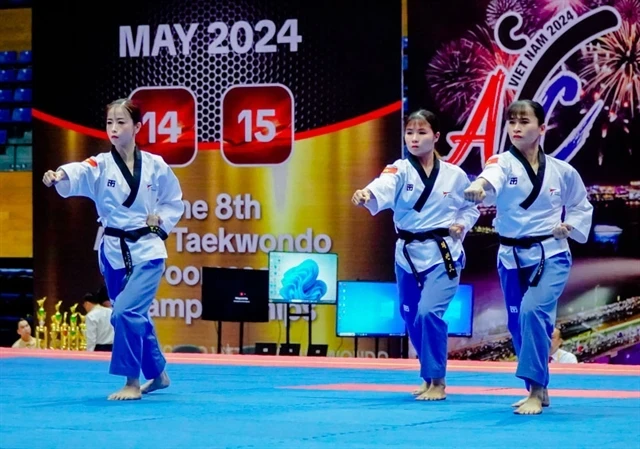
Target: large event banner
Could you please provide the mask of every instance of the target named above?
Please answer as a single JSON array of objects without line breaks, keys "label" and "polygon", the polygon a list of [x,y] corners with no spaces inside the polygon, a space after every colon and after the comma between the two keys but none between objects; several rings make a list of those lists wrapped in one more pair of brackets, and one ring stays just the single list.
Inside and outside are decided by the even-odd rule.
[{"label": "large event banner", "polygon": [[[160,288],[151,309],[161,343],[167,352],[188,344],[215,353],[219,330],[214,322],[202,320],[201,289],[203,267],[267,268],[269,251],[276,250],[338,254],[338,278],[393,281],[394,231],[389,213],[374,218],[350,203],[351,193],[377,176],[386,164],[401,156],[402,36],[401,1],[332,0],[313,2],[286,0],[240,1],[161,0],[132,2],[116,0],[96,9],[90,2],[76,0],[63,3],[40,2],[33,8],[35,65],[34,152],[34,246],[36,298],[47,296],[47,311],[52,314],[54,302],[63,301],[63,311],[102,284],[95,248],[101,233],[93,204],[86,198],[63,199],[40,183],[42,173],[69,161],[79,161],[110,148],[105,131],[105,105],[118,98],[131,97],[143,106],[143,127],[137,142],[142,149],[161,155],[173,168],[182,186],[187,211],[166,242],[169,255]],[[330,354],[353,355],[353,340],[336,338],[335,305],[312,306],[313,343],[329,344]],[[244,325],[243,343],[249,352],[256,342],[285,342],[285,305],[270,303],[270,322]],[[223,351],[239,350],[239,325],[223,323],[221,335]],[[291,319],[291,342],[307,345],[307,318]],[[358,348],[366,352],[373,342],[362,342]]]},{"label": "large event banner", "polygon": [[[534,99],[542,104],[547,114],[546,131],[542,144],[545,152],[574,166],[582,176],[595,209],[592,232],[586,245],[571,244],[573,260],[572,274],[558,305],[557,324],[565,334],[565,348],[574,352],[581,361],[611,361],[617,363],[640,363],[640,2],[624,0],[433,0],[429,1],[409,0],[405,82],[408,110],[426,106],[441,117],[443,134],[438,147],[446,160],[459,165],[473,178],[479,174],[489,156],[504,151],[509,145],[505,127],[505,110],[516,99]],[[461,280],[474,286],[475,297],[473,338],[450,341],[450,357],[498,360],[513,357],[504,303],[496,272],[497,237],[492,225],[496,210],[482,206],[482,216],[465,243],[468,263]],[[560,195],[559,190],[542,194]]]}]

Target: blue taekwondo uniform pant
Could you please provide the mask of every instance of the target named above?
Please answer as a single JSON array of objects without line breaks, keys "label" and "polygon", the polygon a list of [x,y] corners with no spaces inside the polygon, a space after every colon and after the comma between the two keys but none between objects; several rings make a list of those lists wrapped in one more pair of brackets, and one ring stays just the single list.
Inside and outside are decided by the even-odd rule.
[{"label": "blue taekwondo uniform pant", "polygon": [[159,376],[165,368],[166,361],[160,349],[153,322],[149,314],[150,308],[160,282],[164,267],[164,259],[156,259],[135,265],[130,276],[126,279],[126,269],[113,269],[101,251],[101,270],[104,277],[108,293],[113,305],[111,322],[114,327],[114,340],[109,374],[124,376],[131,378],[139,378],[141,370],[146,379],[153,379]]},{"label": "blue taekwondo uniform pant", "polygon": [[521,268],[522,272],[519,276],[517,269],[508,269],[500,262],[498,266],[500,281],[505,299],[508,317],[508,328],[512,336],[514,349],[518,359],[516,376],[524,380],[527,388],[534,382],[546,388],[549,382],[549,372],[548,363],[551,341],[551,336],[555,325],[558,299],[562,293],[568,280],[570,269],[572,263],[571,256],[567,251],[546,259],[542,276],[537,286],[529,286],[529,281],[539,266],[535,265]]},{"label": "blue taekwondo uniform pant", "polygon": [[458,288],[462,263],[456,262],[456,269],[459,275],[449,280],[444,263],[440,263],[419,274],[423,285],[422,291],[420,290],[416,279],[412,273],[406,271],[396,264],[395,268],[400,302],[401,314],[407,326],[409,337],[416,351],[420,364],[420,375],[427,382],[445,377],[447,360],[448,327],[443,317]]}]

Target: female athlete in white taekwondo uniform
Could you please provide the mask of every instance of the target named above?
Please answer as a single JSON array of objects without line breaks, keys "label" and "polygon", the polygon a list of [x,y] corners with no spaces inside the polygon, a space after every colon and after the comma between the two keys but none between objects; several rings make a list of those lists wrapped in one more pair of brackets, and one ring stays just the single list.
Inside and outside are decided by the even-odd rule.
[{"label": "female athlete in white taekwondo uniform", "polygon": [[508,324],[518,361],[516,376],[524,380],[530,393],[528,397],[514,404],[517,414],[539,414],[549,402],[547,388],[549,381],[548,360],[552,333],[555,326],[557,302],[568,280],[572,260],[567,239],[569,237],[580,243],[586,243],[591,228],[593,207],[587,200],[587,191],[577,171],[567,163],[546,155],[538,143],[545,130],[545,115],[541,104],[528,100],[520,100],[509,106],[507,128],[512,145],[509,151],[489,158],[482,173],[465,192],[465,197],[471,201],[495,203],[497,211],[494,226],[499,235],[498,270],[508,315]]},{"label": "female athlete in white taekwondo uniform", "polygon": [[[112,322],[115,332],[110,369],[111,374],[127,377],[125,387],[109,396],[109,400],[123,400],[140,399],[142,394],[169,386],[169,379],[165,370],[166,361],[161,352],[149,311],[161,279],[167,254],[164,241],[184,213],[181,188],[175,175],[161,157],[139,150],[135,144],[135,136],[142,126],[140,108],[127,99],[112,102],[107,108],[106,131],[113,146],[110,152],[99,154],[84,161],[63,165],[55,171],[48,170],[42,179],[47,188],[54,184],[61,197],[82,196],[92,199],[95,203],[100,221],[105,230],[99,249],[99,264],[113,305]],[[139,381],[140,371],[149,381],[141,387]]]},{"label": "female athlete in white taekwondo uniform", "polygon": [[364,188],[355,192],[352,198],[353,203],[367,207],[372,215],[389,208],[394,211],[394,221],[398,237],[396,245],[395,268],[402,316],[406,322],[410,338],[419,358],[423,383],[414,393],[418,400],[445,400],[445,384],[448,330],[443,316],[459,285],[460,272],[464,265],[464,253],[462,241],[479,217],[479,211],[474,204],[465,201],[463,192],[470,184],[467,175],[458,167],[440,160],[434,147],[440,136],[439,123],[435,115],[429,111],[421,110],[409,115],[405,131],[405,142],[410,153],[407,159],[398,160],[385,168],[380,176]]}]

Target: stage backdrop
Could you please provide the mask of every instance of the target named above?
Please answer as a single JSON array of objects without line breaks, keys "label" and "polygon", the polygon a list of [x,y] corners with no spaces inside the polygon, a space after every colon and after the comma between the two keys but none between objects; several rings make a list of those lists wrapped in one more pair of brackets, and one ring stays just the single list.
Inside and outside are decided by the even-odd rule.
[{"label": "stage backdrop", "polygon": [[[401,3],[334,0],[319,2],[275,0],[257,2],[239,1],[158,0],[133,2],[117,0],[97,13],[87,1],[70,1],[61,6],[43,1],[33,8],[35,69],[34,227],[35,295],[48,297],[47,308],[51,315],[54,303],[62,299],[64,310],[101,285],[95,248],[100,231],[92,202],[82,198],[64,200],[40,183],[43,171],[110,149],[105,132],[105,105],[118,98],[131,96],[143,104],[144,125],[138,141],[143,149],[162,155],[180,179],[188,209],[167,242],[169,255],[166,271],[151,310],[162,346],[169,351],[183,345],[194,345],[213,353],[218,333],[215,323],[201,320],[201,267],[210,266],[266,269],[270,250],[338,253],[339,279],[393,280],[393,228],[389,213],[375,218],[350,203],[351,194],[379,174],[385,165],[401,155]],[[352,355],[353,341],[335,337],[335,306],[312,306],[313,342],[329,344],[330,354]],[[284,305],[271,305],[269,323],[245,325],[244,344],[249,352],[256,342],[285,342]],[[238,351],[238,324],[223,324],[223,350]],[[293,318],[290,341],[302,344],[306,353],[307,321]],[[373,343],[361,342],[359,348],[366,351]]]},{"label": "stage backdrop", "polygon": [[[408,94],[407,109],[426,107],[441,116],[444,131],[438,148],[448,161],[460,165],[471,177],[478,176],[489,156],[503,151],[508,143],[504,126],[506,106],[515,99],[535,99],[544,105],[548,118],[543,147],[546,153],[573,164],[582,176],[595,209],[592,231],[587,245],[572,244],[575,264],[558,309],[558,324],[566,334],[566,347],[584,361],[640,362],[640,156],[640,3],[634,0],[495,0],[487,1],[446,0],[408,1],[408,62],[404,81]],[[495,268],[497,239],[491,224],[496,210],[484,207],[477,227],[465,242],[469,262],[462,279],[475,285],[474,338],[451,340],[450,357],[495,360],[512,357],[511,343],[506,327],[506,314]]]},{"label": "stage backdrop", "polygon": [[[401,48],[401,4],[348,1],[303,5],[299,2],[165,2],[117,3],[97,16],[82,2],[73,2],[65,9],[43,4],[34,8],[35,94],[36,109],[34,170],[38,173],[110,148],[104,137],[104,105],[116,98],[132,96],[145,105],[145,125],[139,142],[143,148],[161,154],[175,167],[188,203],[187,212],[168,242],[167,270],[152,310],[163,346],[196,345],[211,353],[219,334],[214,324],[200,320],[200,268],[206,266],[266,268],[268,250],[280,249],[338,253],[339,279],[393,280],[393,230],[389,212],[375,218],[349,204],[350,195],[401,153],[400,96],[406,96],[406,109],[431,108],[441,116],[444,132],[438,150],[475,177],[486,159],[506,147],[503,110],[515,98],[535,98],[545,105],[549,118],[544,150],[574,165],[584,178],[596,209],[592,234],[587,245],[572,245],[575,263],[571,278],[559,305],[558,321],[567,334],[567,346],[583,360],[638,361],[640,295],[639,164],[638,4],[634,1],[541,0],[468,2],[461,0],[409,1],[407,48]],[[101,283],[94,246],[99,234],[94,207],[84,199],[63,200],[39,184],[40,175],[34,177],[34,249],[37,297],[48,295],[49,313],[55,300],[63,300],[66,308]],[[491,226],[495,211],[486,207],[477,227],[467,237],[468,262],[461,281],[475,286],[474,337],[450,340],[450,355],[455,358],[500,359],[512,357],[503,301],[495,269],[497,239]],[[335,308],[327,305],[313,307],[313,341],[329,344],[330,354],[353,355],[353,340],[335,338]],[[284,306],[271,306],[271,323],[246,326],[244,343],[250,350],[256,341],[284,342]],[[237,324],[223,324],[222,341],[227,351],[238,347]],[[306,321],[298,320],[292,324],[291,341],[306,344]],[[365,353],[373,348],[370,341],[361,341],[359,347]],[[402,85],[399,60],[404,52],[405,74]]]}]

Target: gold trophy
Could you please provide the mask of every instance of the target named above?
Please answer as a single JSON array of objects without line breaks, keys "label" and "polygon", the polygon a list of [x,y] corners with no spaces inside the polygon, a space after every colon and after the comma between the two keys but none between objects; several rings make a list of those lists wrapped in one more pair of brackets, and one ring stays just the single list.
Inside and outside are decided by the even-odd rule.
[{"label": "gold trophy", "polygon": [[62,323],[60,327],[61,339],[61,344],[60,349],[66,350],[69,349],[69,325],[67,322],[67,318],[68,312],[64,311]]},{"label": "gold trophy", "polygon": [[81,350],[86,350],[86,332],[85,315],[79,314],[78,315],[80,319],[79,331],[80,329],[79,342],[78,349]]},{"label": "gold trophy", "polygon": [[70,308],[71,315],[70,318],[69,341],[69,350],[78,350],[78,329],[77,322],[78,312],[75,311],[78,305],[77,303]]},{"label": "gold trophy", "polygon": [[46,311],[43,306],[43,305],[46,300],[46,296],[41,299],[37,301],[38,307],[37,314],[38,320],[38,324],[36,327],[36,347],[39,349],[47,349],[48,343],[48,339],[46,321]]},{"label": "gold trophy", "polygon": [[63,301],[59,301],[55,306],[56,312],[51,318],[51,325],[49,345],[49,349],[59,349],[61,345],[60,338],[60,327],[62,319],[62,315],[60,312],[60,307]]}]

